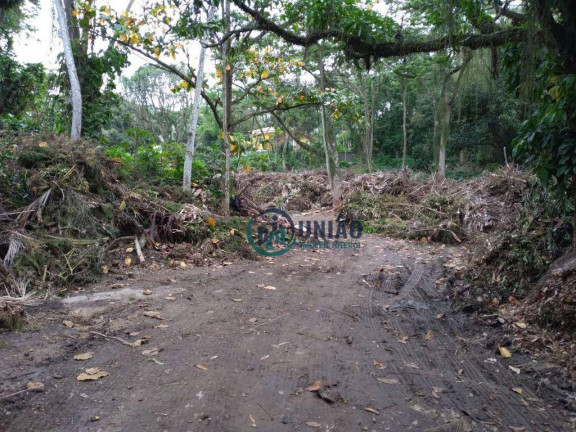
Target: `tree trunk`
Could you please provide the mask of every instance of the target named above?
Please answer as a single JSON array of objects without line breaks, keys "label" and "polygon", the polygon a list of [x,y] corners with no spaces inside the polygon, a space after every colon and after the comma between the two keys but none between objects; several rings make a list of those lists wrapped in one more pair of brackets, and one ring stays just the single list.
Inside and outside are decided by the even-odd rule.
[{"label": "tree trunk", "polygon": [[434,112],[434,117],[433,140],[434,164],[435,169],[437,172],[438,168],[440,141],[439,132],[440,128],[439,123],[440,123],[439,119],[439,115],[438,108],[439,102],[436,103],[436,108]]},{"label": "tree trunk", "polygon": [[362,93],[364,105],[364,115],[365,123],[364,138],[362,148],[362,156],[368,172],[372,172],[373,129],[374,105],[375,98],[373,88],[373,77],[368,74],[367,73],[363,84],[364,89]]},{"label": "tree trunk", "polygon": [[[459,90],[463,73],[472,58],[472,52],[466,52],[460,66],[454,68],[446,74],[442,88],[441,93],[436,105],[435,120],[434,124],[435,164],[436,169],[443,178],[446,173],[446,153],[447,143],[449,136],[450,126],[451,110]],[[455,83],[451,86],[452,75],[459,73]]]},{"label": "tree trunk", "polygon": [[[324,105],[320,109],[322,126],[322,136],[325,153],[328,178],[332,194],[333,204],[334,209],[341,207],[341,193],[340,182],[338,174],[339,162],[334,130],[332,118]],[[319,44],[318,49],[318,63],[320,79],[319,81],[320,91],[324,94],[326,90],[326,79],[324,67],[324,63],[321,46]]]},{"label": "tree trunk", "polygon": [[[203,80],[205,56],[206,48],[202,40],[199,56],[199,60],[196,80],[194,92],[194,100],[192,108],[191,119],[186,147],[184,164],[183,185],[184,190],[191,190],[191,177],[192,163],[195,151],[195,144],[198,120],[201,102],[201,96]],[[208,14],[208,21],[210,21],[214,14],[214,8],[210,7]]]},{"label": "tree trunk", "polygon": [[288,143],[288,136],[286,132],[284,134],[282,150],[282,171],[285,172],[287,171],[286,164],[286,154]]},{"label": "tree trunk", "polygon": [[439,102],[439,119],[440,121],[438,159],[438,172],[443,178],[446,173],[446,149],[449,136],[449,132],[451,112],[451,105],[449,101],[446,101],[443,94]]},{"label": "tree trunk", "polygon": [[73,54],[71,42],[65,12],[61,0],[54,0],[60,29],[60,34],[62,38],[65,60],[71,88],[72,116],[70,139],[74,141],[80,138],[82,127],[82,100],[81,89]]},{"label": "tree trunk", "polygon": [[[223,45],[222,50],[222,73],[223,95],[223,125],[222,129],[224,144],[224,148],[225,166],[223,178],[223,201],[222,206],[224,215],[227,219],[230,214],[230,135],[232,92],[232,66],[229,62],[229,58],[231,43],[229,38]],[[223,0],[222,4],[222,8],[225,25],[224,34],[228,34],[230,30],[230,5],[229,0]]]},{"label": "tree trunk", "polygon": [[407,167],[406,165],[407,151],[407,105],[406,107],[407,101],[407,83],[406,78],[402,77],[401,76],[400,81],[402,89],[403,119],[403,140],[402,163],[402,170],[405,171]]}]

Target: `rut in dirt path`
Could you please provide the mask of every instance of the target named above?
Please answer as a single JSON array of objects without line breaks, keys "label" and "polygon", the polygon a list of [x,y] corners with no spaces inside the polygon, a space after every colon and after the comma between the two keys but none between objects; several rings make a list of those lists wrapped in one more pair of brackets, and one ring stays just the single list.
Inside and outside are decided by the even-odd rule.
[{"label": "rut in dirt path", "polygon": [[[488,329],[475,327],[468,317],[451,313],[444,290],[434,282],[443,275],[443,261],[459,250],[421,245],[366,235],[361,250],[293,250],[283,257],[214,268],[195,268],[145,276],[118,291],[110,291],[107,285],[54,305],[37,331],[1,336],[8,346],[0,349],[4,360],[0,366],[1,394],[6,394],[29,381],[43,381],[46,391],[0,400],[0,430],[13,431],[271,431],[557,431],[568,430],[568,416],[557,403],[538,392],[538,384],[526,373],[515,374],[508,366],[532,362],[516,352],[510,360],[498,357],[493,348],[485,348]],[[96,366],[110,374],[92,382],[76,381],[80,372]],[[74,354],[87,351],[95,353],[88,361],[73,361]],[[115,338],[133,342],[146,337],[146,343],[133,349]],[[65,319],[74,322],[71,329],[61,324]],[[156,318],[143,315],[148,311],[157,312]]]}]

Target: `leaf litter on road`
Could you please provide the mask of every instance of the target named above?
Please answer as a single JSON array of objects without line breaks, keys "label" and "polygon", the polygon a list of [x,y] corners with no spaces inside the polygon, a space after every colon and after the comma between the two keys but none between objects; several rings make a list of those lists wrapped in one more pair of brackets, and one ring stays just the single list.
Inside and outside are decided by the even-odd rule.
[{"label": "leaf litter on road", "polygon": [[93,357],[94,353],[92,352],[87,352],[85,353],[80,353],[73,356],[74,360],[82,361],[91,359]]}]

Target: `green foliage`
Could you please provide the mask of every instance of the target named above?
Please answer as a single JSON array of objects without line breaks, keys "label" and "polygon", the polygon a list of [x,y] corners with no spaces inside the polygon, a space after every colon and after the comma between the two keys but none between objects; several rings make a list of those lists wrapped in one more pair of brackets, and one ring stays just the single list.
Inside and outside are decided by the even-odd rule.
[{"label": "green foliage", "polygon": [[[291,23],[292,30],[299,31],[303,29],[312,30],[336,29],[361,39],[368,44],[387,38],[391,38],[399,28],[392,18],[375,13],[368,7],[355,0],[343,0],[339,1],[323,0],[298,0],[285,3],[284,10],[286,21]],[[303,10],[307,13],[302,14]]]},{"label": "green foliage", "polygon": [[[545,70],[548,77],[545,81],[545,87],[541,91],[537,107],[532,115],[523,123],[519,134],[515,142],[515,154],[524,156],[527,162],[535,167],[535,171],[543,182],[550,185],[553,189],[572,198],[576,197],[576,112],[574,108],[576,104],[576,76],[571,74],[565,75],[554,75],[552,70]],[[548,63],[544,63],[541,67],[546,68]]]},{"label": "green foliage", "polygon": [[0,51],[0,129],[7,128],[2,125],[7,123],[12,127],[16,125],[15,118],[22,118],[26,111],[34,101],[36,95],[41,88],[45,77],[44,67],[40,64],[33,64],[23,65],[15,61],[9,55],[5,54]]},{"label": "green foliage", "polygon": [[[128,63],[126,52],[113,47],[97,52],[88,52],[84,41],[78,41],[73,47],[75,61],[81,88],[83,105],[82,120],[83,125],[82,132],[84,136],[91,138],[100,138],[102,133],[102,127],[110,122],[120,103],[121,99],[115,92],[116,86],[116,78]],[[69,89],[69,81],[63,60],[58,79],[58,85],[63,89]],[[59,102],[66,112],[72,108],[67,105],[67,93],[63,92],[59,97]],[[68,125],[68,121],[63,121],[63,124]],[[60,54],[61,60],[64,54]]]},{"label": "green foliage", "polygon": [[266,171],[270,170],[275,167],[273,163],[270,159],[270,156],[268,152],[264,151],[259,152],[257,151],[250,151],[242,154],[241,156],[233,158],[231,161],[232,166],[236,166],[238,170],[251,171]]},{"label": "green foliage", "polygon": [[7,139],[0,139],[0,182],[7,183],[8,179],[10,175],[10,171],[8,163],[11,159],[12,161],[15,157],[13,151],[15,146]]}]

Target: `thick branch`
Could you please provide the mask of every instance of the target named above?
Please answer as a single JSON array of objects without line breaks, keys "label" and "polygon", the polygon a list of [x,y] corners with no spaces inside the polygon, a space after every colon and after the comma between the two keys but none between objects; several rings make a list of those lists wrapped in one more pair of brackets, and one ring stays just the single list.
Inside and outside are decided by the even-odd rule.
[{"label": "thick branch", "polygon": [[316,31],[303,35],[286,30],[258,11],[251,8],[242,0],[232,0],[235,5],[248,14],[256,21],[259,29],[273,32],[286,41],[293,44],[308,47],[324,39],[335,39],[345,44],[347,53],[350,58],[361,58],[372,57],[379,59],[393,57],[400,57],[415,53],[434,52],[454,46],[458,46],[473,49],[477,49],[501,45],[510,42],[518,42],[526,36],[526,30],[516,28],[484,34],[473,34],[461,36],[456,35],[425,41],[399,41],[383,42],[375,44],[368,44],[363,40],[352,35],[335,29]]}]

